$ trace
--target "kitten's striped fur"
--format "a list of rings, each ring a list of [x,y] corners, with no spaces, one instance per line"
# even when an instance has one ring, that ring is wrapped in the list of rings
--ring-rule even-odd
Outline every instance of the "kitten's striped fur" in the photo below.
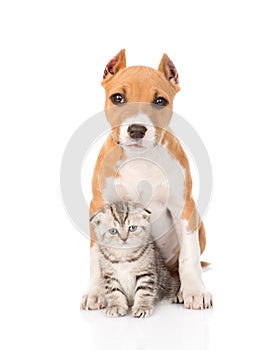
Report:
[[[142,208],[139,204],[126,202],[118,202],[107,205],[98,212],[91,220],[95,227],[96,233],[98,240],[98,248],[100,256],[100,264],[107,302],[107,306],[106,311],[107,315],[112,317],[123,316],[127,313],[129,306],[132,306],[133,317],[145,317],[151,315],[154,305],[162,299],[174,299],[180,287],[180,283],[178,275],[172,276],[166,266],[160,252],[153,239],[150,231],[151,227],[149,220],[150,212]]]

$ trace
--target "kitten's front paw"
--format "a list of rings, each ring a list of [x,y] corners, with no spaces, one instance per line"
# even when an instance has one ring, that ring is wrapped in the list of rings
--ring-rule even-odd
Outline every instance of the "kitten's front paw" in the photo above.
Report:
[[[80,308],[83,310],[95,310],[105,308],[106,304],[105,296],[102,294],[92,293],[88,293],[90,294],[84,294],[82,298]]]
[[[152,315],[153,309],[152,307],[148,307],[144,306],[145,307],[134,307],[132,308],[133,316],[137,318],[143,318],[148,317]]]
[[[109,317],[121,317],[126,315],[127,311],[127,309],[125,307],[121,306],[108,306],[106,309],[106,315]]]

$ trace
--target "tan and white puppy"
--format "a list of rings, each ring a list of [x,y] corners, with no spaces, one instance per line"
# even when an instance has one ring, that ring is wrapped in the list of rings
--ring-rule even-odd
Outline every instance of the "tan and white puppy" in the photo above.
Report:
[[[93,198],[90,205],[90,216],[96,213],[105,203],[123,200],[139,202],[151,211],[152,233],[157,242],[170,269],[178,267],[181,284],[178,300],[184,303],[185,307],[195,309],[209,308],[212,304],[212,297],[205,287],[202,278],[200,259],[200,254],[205,249],[206,239],[204,227],[195,207],[195,203],[192,197],[192,181],[187,157],[178,140],[169,128],[169,124],[172,116],[173,99],[179,90],[178,74],[174,65],[165,53],[162,58],[158,70],[142,66],[126,67],[126,61],[125,50],[121,50],[106,66],[102,84],[106,91],[105,114],[111,126],[111,132],[101,150],[95,168],[92,184]],[[97,250],[96,238],[92,224],[90,224],[91,238],[90,256],[91,260],[90,270],[90,280],[87,290],[82,299],[81,309],[97,309],[105,306],[105,297],[101,294],[100,281],[100,271]]]

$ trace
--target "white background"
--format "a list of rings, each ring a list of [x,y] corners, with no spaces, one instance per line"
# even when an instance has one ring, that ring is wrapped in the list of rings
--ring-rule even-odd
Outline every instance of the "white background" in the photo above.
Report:
[[[255,1],[149,1],[142,2],[116,1],[13,1],[1,1],[0,10],[0,46],[1,170],[0,193],[1,201],[0,284],[1,349],[27,349],[165,349],[171,345],[185,349],[233,349],[252,348],[272,349],[272,242],[272,142],[273,94],[272,1]],[[213,263],[212,268],[203,275],[207,285],[214,296],[215,310],[198,312],[186,310],[181,306],[159,306],[151,319],[135,320],[130,317],[120,320],[107,320],[103,312],[84,313],[79,311],[80,298],[87,282],[89,266],[88,241],[76,231],[67,217],[61,201],[59,186],[59,171],[63,151],[71,135],[80,124],[103,108],[104,92],[100,85],[105,63],[122,48],[126,48],[128,65],[142,64],[157,67],[163,51],[172,58],[180,74],[181,91],[176,98],[175,111],[183,115],[197,130],[207,147],[214,170],[214,192],[209,212],[205,219],[208,241],[205,258]]]

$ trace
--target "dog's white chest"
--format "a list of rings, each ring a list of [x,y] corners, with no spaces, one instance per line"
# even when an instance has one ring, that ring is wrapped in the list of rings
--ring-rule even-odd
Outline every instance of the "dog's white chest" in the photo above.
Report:
[[[142,153],[129,151],[126,152],[126,159],[121,164],[117,165],[117,174],[115,178],[108,178],[103,192],[104,198],[107,202],[119,200],[135,201],[140,203],[151,210],[153,214],[161,210],[165,207],[174,206],[183,207],[184,187],[184,170],[178,161],[169,154],[166,148],[162,146],[158,146]]]

